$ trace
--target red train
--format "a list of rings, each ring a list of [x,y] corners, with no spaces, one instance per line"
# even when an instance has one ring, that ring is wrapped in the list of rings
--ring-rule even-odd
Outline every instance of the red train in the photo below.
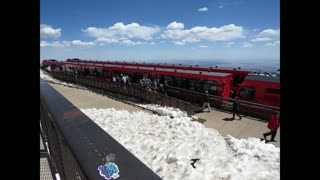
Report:
[[[160,83],[167,85],[167,93],[168,95],[196,103],[202,104],[203,94],[206,89],[213,97],[210,102],[214,105],[221,105],[228,100],[225,98],[230,98],[233,90],[235,96],[238,96],[241,101],[257,104],[270,106],[278,108],[280,107],[280,78],[278,74],[260,73],[249,70],[244,70],[239,68],[229,69],[214,67],[209,67],[187,66],[172,64],[155,64],[128,62],[106,61],[98,61],[74,59],[67,59],[66,61],[44,60],[42,63],[44,68],[50,66],[52,71],[57,69],[69,72],[77,71],[81,77],[81,75],[110,80],[115,76],[120,76],[120,74],[125,74],[130,78],[130,82],[138,84],[140,79],[147,77]]]

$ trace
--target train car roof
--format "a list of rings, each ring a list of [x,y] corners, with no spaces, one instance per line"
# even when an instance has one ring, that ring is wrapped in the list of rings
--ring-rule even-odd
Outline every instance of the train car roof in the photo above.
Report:
[[[229,73],[213,72],[199,71],[193,70],[182,70],[178,69],[180,70],[175,69],[163,68],[156,68],[156,70],[163,71],[167,71],[174,72],[176,70],[176,72],[181,73],[197,74],[200,74],[200,72],[204,75],[210,75],[223,77],[228,76],[233,74]]]
[[[168,66],[165,68],[169,68],[171,67],[175,69],[180,68],[196,68],[203,69],[222,70],[236,71],[247,72],[253,72],[254,70],[245,69],[237,68],[220,67],[214,66],[211,67],[209,66],[188,65],[176,64],[158,63],[151,63],[135,62],[117,61],[104,61],[87,60],[83,60],[79,61],[68,61],[78,63],[78,62],[87,63],[92,63],[96,64],[99,63],[117,65],[123,65],[127,64],[129,66],[135,66],[133,65],[142,66],[149,66],[147,65],[154,66]]]
[[[213,72],[202,71],[194,70],[175,69],[173,68],[160,68],[140,66],[125,65],[113,64],[102,64],[90,62],[91,63],[85,62],[77,62],[77,64],[82,65],[93,65],[107,67],[125,68],[132,69],[148,70],[152,70],[168,72],[184,73],[193,74],[211,75],[212,76],[224,77],[232,75],[232,73]],[[72,63],[66,63],[69,64],[74,64]],[[76,65],[75,63],[74,65]]]
[[[254,80],[268,82],[280,83],[280,77],[278,76],[272,76],[260,75],[250,74],[244,79],[249,80]]]
[[[132,66],[115,65],[111,65],[107,64],[109,65],[103,65],[106,66],[115,67],[132,69],[139,68],[141,70],[152,70],[168,72],[184,73],[193,74],[200,74],[200,72],[201,72],[202,75],[208,75],[215,76],[224,77],[232,75],[231,73],[212,72],[207,72],[203,71],[189,70],[185,70],[169,68],[158,68],[150,67]]]

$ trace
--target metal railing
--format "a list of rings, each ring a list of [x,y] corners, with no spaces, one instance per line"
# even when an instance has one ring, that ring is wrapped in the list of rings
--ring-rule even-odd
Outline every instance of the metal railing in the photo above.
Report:
[[[244,101],[239,100],[240,104],[240,113],[248,116],[257,117],[264,120],[268,120],[272,113],[276,112],[280,112],[280,108],[279,107],[271,106],[255,103]],[[221,97],[219,96],[210,95],[210,105],[216,108],[225,110],[230,111],[232,111],[232,106],[234,99]],[[180,98],[183,98],[187,100],[190,99],[197,99],[200,101],[196,102],[198,105],[202,105],[202,99],[204,95],[204,93],[194,92],[196,91],[191,91],[175,87],[169,86],[171,90],[172,89],[178,91],[182,91],[187,92],[184,94],[188,93],[188,96],[182,97]]]
[[[109,161],[108,158],[111,154],[113,158],[112,162],[113,162],[119,167],[119,179],[162,179],[114,139],[106,132],[96,124],[43,80],[40,80],[40,121],[44,137],[48,142],[48,147],[53,166],[53,167],[59,174],[62,180],[86,179],[91,180],[100,180],[104,179],[99,173],[98,167],[105,164]]]
[[[87,77],[81,76],[76,78],[75,76],[69,73],[59,72],[51,72],[50,74],[55,78],[63,81],[78,84],[80,84],[93,89],[98,89],[104,92],[109,92],[121,94],[126,96],[133,97],[141,101],[143,101],[162,105],[163,106],[168,106],[178,108],[188,113],[188,115],[194,115],[197,110],[199,110],[199,106],[192,104],[192,103],[171,97],[162,95],[158,93],[154,93],[153,91],[148,91],[147,89],[135,84],[131,84],[130,86],[117,82],[112,82],[108,80],[96,79],[97,78]]]
[[[168,86],[171,91],[184,91],[183,96],[178,99],[168,96],[164,96],[160,94],[156,93],[150,92],[138,85],[133,84],[129,86],[116,82],[112,82],[108,80],[103,80],[89,77],[81,76],[76,78],[73,74],[60,71],[53,71],[49,73],[55,78],[64,81],[84,85],[90,88],[100,89],[106,92],[110,92],[117,93],[128,96],[136,98],[140,100],[158,104],[165,106],[169,106],[179,108],[184,111],[186,111],[189,115],[193,115],[201,109],[204,94],[198,92],[181,89],[176,87]],[[259,118],[264,120],[268,120],[270,116],[273,112],[280,111],[280,108],[278,107],[269,106],[245,101],[240,101],[240,113],[245,115]],[[228,111],[232,111],[232,105],[233,99],[218,96],[210,95],[210,102],[211,106]],[[170,91],[166,93],[170,95]],[[195,102],[190,104],[190,101]]]

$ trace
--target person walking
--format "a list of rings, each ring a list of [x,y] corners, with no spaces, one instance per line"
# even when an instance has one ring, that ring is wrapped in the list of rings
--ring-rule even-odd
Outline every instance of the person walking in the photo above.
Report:
[[[238,97],[236,97],[233,102],[233,110],[232,108],[233,112],[233,118],[232,119],[236,118],[235,117],[235,112],[239,118],[240,121],[242,118],[239,113],[239,107],[240,103],[238,99]]]
[[[206,92],[205,90],[204,100],[203,104],[202,111],[207,107],[209,109],[209,113],[211,111],[210,106],[210,105],[209,101],[210,97],[207,90]]]
[[[159,91],[161,95],[167,96],[166,91],[165,93],[165,89],[163,85],[164,84],[160,84]]]
[[[279,113],[278,112],[274,113],[273,113],[270,118],[267,126],[270,130],[271,131],[263,134],[265,140],[266,139],[267,141],[267,136],[271,135],[271,137],[270,141],[274,141],[275,143],[275,139],[274,139],[277,133],[277,131],[279,127]]]

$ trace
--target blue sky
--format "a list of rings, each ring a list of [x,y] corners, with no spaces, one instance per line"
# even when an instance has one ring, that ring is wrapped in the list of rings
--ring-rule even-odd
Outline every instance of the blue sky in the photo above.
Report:
[[[40,60],[51,58],[64,61],[68,58],[74,58],[98,60],[153,61],[160,61],[193,60],[222,60],[234,62],[252,62],[258,63],[274,62],[279,64],[280,54],[280,0],[66,0],[40,0]]]

